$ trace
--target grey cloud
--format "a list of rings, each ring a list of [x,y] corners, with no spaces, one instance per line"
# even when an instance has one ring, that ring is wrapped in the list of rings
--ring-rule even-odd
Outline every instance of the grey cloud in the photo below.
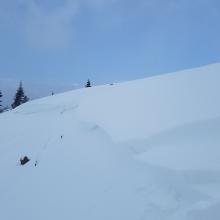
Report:
[[[104,7],[105,5],[110,4],[117,0],[62,0],[62,4],[57,7],[53,7],[49,10],[45,6],[45,2],[40,0],[18,0],[16,1],[10,0],[6,3],[2,0],[0,0],[0,6],[4,6],[2,12],[6,10],[7,12],[0,16],[5,20],[1,22],[5,24],[11,22],[13,28],[19,32],[24,40],[31,48],[40,49],[48,49],[50,50],[67,48],[74,38],[74,19],[81,11],[82,6],[84,7],[88,7],[92,9],[99,9]],[[53,1],[49,2],[52,6]]]
[[[44,8],[39,5],[34,1],[29,1],[26,13],[26,21],[24,21],[24,35],[27,39],[27,41],[31,47],[47,49],[58,49],[67,47],[72,37],[73,33],[73,28],[71,27],[71,23],[75,16],[77,12],[77,6],[74,2],[70,3],[70,1],[65,3],[63,6],[50,11],[44,10]]]

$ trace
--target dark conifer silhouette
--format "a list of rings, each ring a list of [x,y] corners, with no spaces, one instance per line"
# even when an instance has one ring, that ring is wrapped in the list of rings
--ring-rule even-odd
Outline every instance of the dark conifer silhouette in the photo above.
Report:
[[[0,91],[0,113],[4,112],[3,111],[3,107],[1,103],[2,103],[2,98],[3,96],[1,90]]]
[[[24,94],[23,85],[22,87],[22,82],[20,82],[19,86],[15,95],[14,101],[11,106],[12,106],[13,109],[24,103],[25,103],[30,99]]]
[[[88,80],[85,86],[87,88],[91,87],[91,83],[89,79]]]

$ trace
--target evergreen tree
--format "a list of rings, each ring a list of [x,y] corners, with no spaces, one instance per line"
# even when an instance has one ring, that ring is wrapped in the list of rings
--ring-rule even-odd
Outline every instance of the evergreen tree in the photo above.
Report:
[[[87,88],[91,87],[91,83],[89,79],[88,80],[85,86]]]
[[[3,111],[3,107],[1,103],[2,103],[2,98],[3,96],[1,90],[0,91],[0,113],[4,112]]]
[[[14,101],[11,106],[12,106],[13,109],[24,103],[28,101],[30,99],[26,96],[25,96],[22,84],[22,82],[20,82],[19,86],[15,95]]]

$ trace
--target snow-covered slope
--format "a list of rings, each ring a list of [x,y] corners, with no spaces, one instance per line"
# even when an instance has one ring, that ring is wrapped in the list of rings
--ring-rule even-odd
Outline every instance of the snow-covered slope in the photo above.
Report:
[[[95,220],[220,220],[220,103],[219,99],[220,89],[220,63],[200,68],[120,84],[110,85],[78,90],[33,101],[21,106],[14,110],[0,115],[0,156],[0,219],[8,220],[17,219],[45,220],[49,219],[58,220],[62,219]],[[32,160],[24,166],[19,166],[19,158],[27,155]]]

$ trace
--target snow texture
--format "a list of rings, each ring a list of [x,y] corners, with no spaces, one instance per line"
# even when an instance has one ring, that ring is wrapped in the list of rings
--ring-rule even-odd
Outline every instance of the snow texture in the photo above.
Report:
[[[9,220],[19,219],[46,220],[50,219],[57,220],[63,219],[94,220],[220,220],[220,214],[220,86],[220,63],[200,68],[178,72],[150,78],[123,83],[82,89],[44,98],[27,103],[11,111],[0,115],[0,219]],[[20,159],[27,155],[30,160],[26,165],[20,166]]]

